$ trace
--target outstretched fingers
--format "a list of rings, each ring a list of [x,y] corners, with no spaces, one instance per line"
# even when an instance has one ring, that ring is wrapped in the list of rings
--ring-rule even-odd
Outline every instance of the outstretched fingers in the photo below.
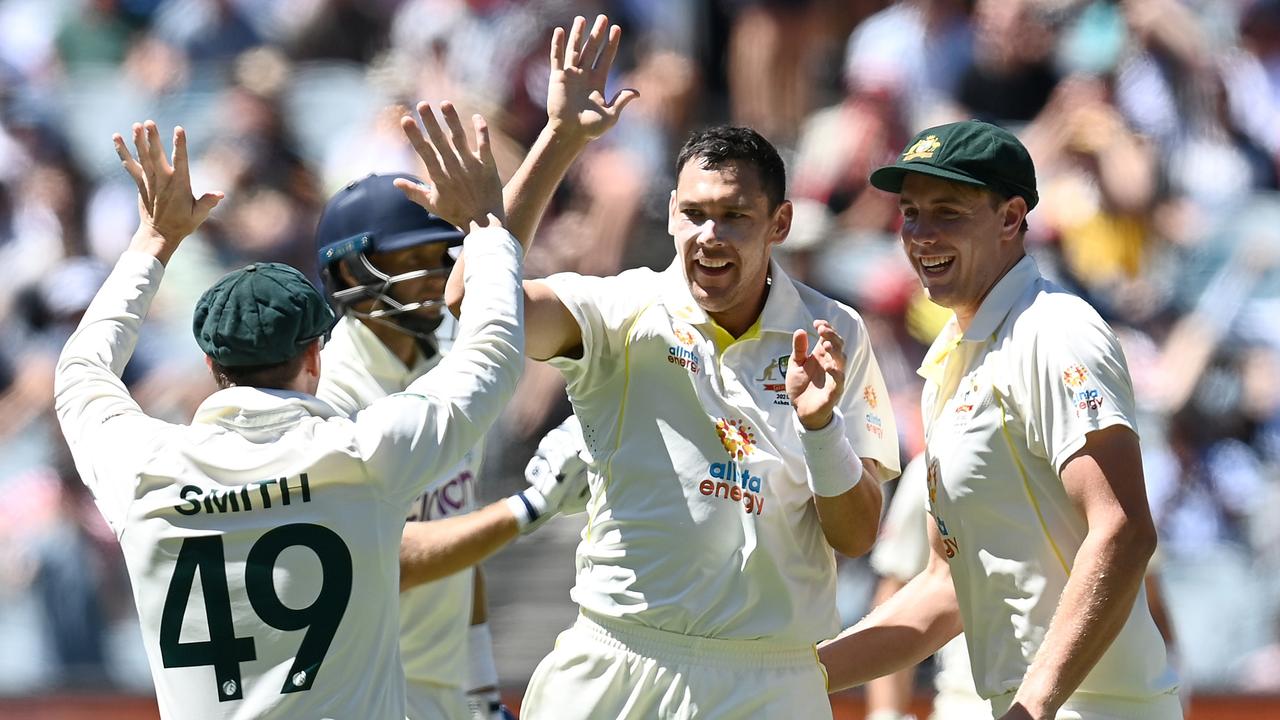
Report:
[[[578,15],[572,23],[567,42],[567,50],[564,67],[579,67],[582,47],[585,42],[586,21],[584,17]]]
[[[608,28],[607,40],[604,44],[599,56],[591,70],[592,84],[603,89],[613,62],[616,58],[620,45],[622,31],[619,26],[614,25]]]
[[[173,134],[172,169],[175,177],[189,187],[189,163],[186,134],[183,126],[175,126]]]
[[[154,165],[158,173],[170,173],[172,169],[165,155],[157,124],[153,121],[149,120],[144,125],[148,144],[149,158]]]
[[[156,193],[157,176],[155,166],[151,159],[151,149],[146,130],[142,124],[135,123],[132,128],[132,137],[136,152],[137,161],[142,169],[147,190],[144,196],[150,201]]]
[[[479,114],[475,114],[471,117],[476,137],[477,147],[475,155],[486,168],[496,168],[496,161],[493,154],[489,131],[486,120]]]
[[[112,136],[113,145],[123,167],[133,180],[138,190],[140,198],[147,198],[146,178],[143,169],[131,153],[123,137],[117,133]]]
[[[410,114],[405,114],[400,121],[401,127],[408,140],[423,163],[429,177],[440,177],[443,173],[441,159],[434,144],[424,136],[423,130],[417,119]],[[417,110],[421,117],[430,117],[434,122],[434,116],[428,103],[418,103]]]
[[[471,151],[470,143],[460,117],[455,107],[450,103],[442,103],[441,110],[449,131],[449,142],[455,156],[461,165],[465,165],[478,157]]]
[[[597,16],[578,56],[579,65],[584,71],[592,72],[598,63],[601,50],[609,33],[608,18],[602,14]]]
[[[553,32],[550,54],[550,64],[552,71],[563,70],[565,66],[566,54],[566,35],[564,29],[560,27],[556,27]]]

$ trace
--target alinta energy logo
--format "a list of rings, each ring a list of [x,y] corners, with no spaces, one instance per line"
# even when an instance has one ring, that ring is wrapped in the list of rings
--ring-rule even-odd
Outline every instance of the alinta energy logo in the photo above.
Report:
[[[673,325],[672,330],[678,344],[668,346],[668,362],[684,368],[692,374],[697,374],[701,366],[700,356],[696,351],[696,337],[692,329],[681,325]]]
[[[878,396],[876,390],[872,385],[868,384],[863,387],[863,398],[867,405],[869,411],[865,414],[865,428],[867,432],[872,434],[879,438],[883,438],[884,434],[883,425],[883,421],[875,411],[878,405]]]
[[[1088,371],[1083,365],[1073,364],[1064,371],[1062,377],[1064,383],[1072,394],[1077,416],[1098,410],[1102,407],[1104,399],[1097,388],[1092,386]]]
[[[740,464],[754,453],[756,446],[755,434],[751,427],[742,420],[719,418],[716,423],[716,432],[725,450],[731,458],[728,462],[712,463],[709,467],[709,478],[703,479],[699,485],[699,492],[705,496],[711,496],[742,504],[745,512],[749,514],[762,514],[764,499],[762,492],[764,479],[759,475],[754,475]]]

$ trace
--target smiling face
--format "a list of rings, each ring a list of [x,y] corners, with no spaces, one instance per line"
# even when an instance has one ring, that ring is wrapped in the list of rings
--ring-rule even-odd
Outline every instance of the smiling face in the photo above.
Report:
[[[789,231],[792,214],[791,204],[785,200],[772,210],[757,169],[752,163],[731,159],[714,168],[704,167],[701,158],[694,157],[682,167],[669,205],[669,232],[673,235],[689,289],[697,304],[724,329],[737,336],[750,327],[758,317],[765,300],[770,258],[773,246],[782,242]]]
[[[966,329],[989,291],[1024,255],[1020,228],[1027,212],[1026,200],[1018,196],[1004,200],[987,190],[919,173],[908,173],[903,181],[900,196],[900,208],[904,218],[901,234],[904,249],[931,301],[955,311],[962,329]]]

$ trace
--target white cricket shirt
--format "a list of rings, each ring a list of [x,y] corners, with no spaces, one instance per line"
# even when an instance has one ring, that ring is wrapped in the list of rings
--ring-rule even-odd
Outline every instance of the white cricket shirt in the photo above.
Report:
[[[119,380],[164,269],[149,254],[125,253],[62,352],[55,376],[55,408],[80,474],[122,544],[161,712],[164,718],[404,718],[404,678],[398,654],[398,553],[406,503],[460,461],[497,417],[523,368],[519,244],[505,232],[486,231],[469,237],[466,250],[485,261],[468,264],[469,287],[462,340],[431,374],[347,420],[312,395],[234,387],[208,397],[189,426],[171,424],[145,416]]]
[[[790,646],[811,644],[834,635],[839,628],[835,605],[835,559],[819,525],[784,382],[793,331],[826,318],[845,339],[848,356],[846,394],[840,404],[850,441],[860,457],[875,459],[895,476],[898,469],[897,435],[888,397],[862,322],[853,310],[790,280],[777,263],[771,264],[772,285],[759,322],[736,341],[711,321],[690,296],[679,263],[660,273],[641,268],[603,279],[562,273],[545,280],[581,326],[584,358],[550,360],[567,377],[569,395],[598,469],[589,476],[588,522],[577,552],[578,573],[572,597],[587,611],[671,632],[724,639],[765,639]]]
[[[984,300],[967,332],[961,333],[954,317],[934,342],[919,372],[926,379],[922,407],[927,443],[926,480],[931,510],[947,551],[963,621],[977,690],[986,699],[1017,689],[1042,642],[1088,526],[1068,498],[1058,472],[1064,462],[1084,445],[1087,433],[1118,424],[1135,429],[1133,393],[1126,362],[1113,332],[1087,303],[1043,278],[1031,257],[1025,257],[1001,279]],[[1076,692],[1142,700],[1174,691],[1177,684],[1142,590],[1118,636]]]
[[[414,695],[424,683],[466,688],[468,662],[467,631],[471,621],[474,571],[469,569],[400,593],[400,654],[406,677],[410,717],[415,717]],[[322,353],[321,382],[316,396],[333,406],[342,415],[352,415],[381,397],[405,390],[411,383],[440,362],[440,353],[427,360],[420,355],[413,367],[406,367],[368,327],[352,316],[341,317]],[[481,451],[478,445],[439,479],[430,479],[427,492],[411,501],[405,510],[408,521],[436,520],[469,512],[475,508],[475,485]]]
[[[903,471],[894,494],[881,524],[881,530],[868,560],[876,574],[906,583],[926,568],[931,554],[927,531],[928,514],[924,453],[911,460]],[[935,709],[939,701],[962,702],[967,698],[977,701],[965,640],[962,633],[950,641],[936,653],[937,665],[934,680],[936,690]],[[950,717],[963,717],[957,713]]]

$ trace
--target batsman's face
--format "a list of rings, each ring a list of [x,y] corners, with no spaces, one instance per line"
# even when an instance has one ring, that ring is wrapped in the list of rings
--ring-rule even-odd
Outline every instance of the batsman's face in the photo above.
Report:
[[[785,201],[771,211],[757,168],[752,164],[733,161],[714,169],[701,166],[699,159],[694,157],[681,170],[669,206],[669,231],[673,236],[691,294],[700,307],[728,331],[737,334],[746,330],[756,319],[764,304],[770,256],[774,246],[784,241],[789,231],[792,213],[791,204]]]
[[[901,235],[904,249],[931,301],[954,311],[965,329],[992,286],[1024,255],[1019,229],[1025,216],[1025,202],[1020,197],[1003,200],[983,189],[918,173],[907,173],[900,194],[900,207],[903,217]]]
[[[384,253],[373,253],[369,255],[370,262],[381,271],[393,277],[420,270],[440,271],[427,276],[403,280],[392,284],[388,294],[402,304],[429,301],[442,301],[448,274],[449,261],[446,243],[436,242]],[[433,307],[420,308],[409,313],[427,318],[439,318],[444,308],[437,302]]]

